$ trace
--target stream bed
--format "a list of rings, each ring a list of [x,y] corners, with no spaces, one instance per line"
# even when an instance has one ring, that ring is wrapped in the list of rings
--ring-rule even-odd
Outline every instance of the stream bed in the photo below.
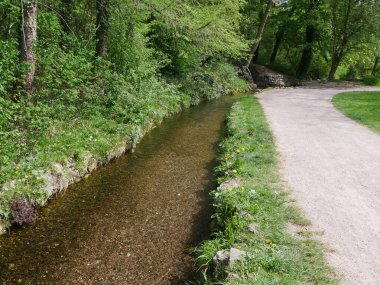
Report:
[[[39,211],[39,218],[37,222],[29,226],[13,229],[10,234],[0,237],[0,284],[150,284],[185,284],[189,280],[196,278],[196,265],[194,259],[187,253],[209,235],[209,227],[212,210],[209,192],[217,185],[212,172],[216,162],[217,146],[223,134],[224,119],[235,98],[225,97],[187,110],[164,121],[162,125],[147,134],[132,154],[126,154],[107,165],[96,170],[87,178],[69,187],[68,190]]]

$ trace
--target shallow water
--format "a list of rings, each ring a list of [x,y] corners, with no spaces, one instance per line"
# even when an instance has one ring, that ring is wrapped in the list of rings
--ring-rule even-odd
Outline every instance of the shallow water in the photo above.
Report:
[[[167,120],[147,135],[132,154],[127,154],[92,173],[90,177],[69,187],[64,194],[51,202],[39,212],[39,220],[33,225],[19,229],[14,229],[9,236],[0,237],[0,284],[184,284],[195,276],[195,262],[187,253],[192,247],[208,236],[211,211],[209,191],[215,187],[215,180],[212,174],[217,152],[217,144],[222,135],[225,116],[233,101],[234,97],[225,97],[187,110]]]

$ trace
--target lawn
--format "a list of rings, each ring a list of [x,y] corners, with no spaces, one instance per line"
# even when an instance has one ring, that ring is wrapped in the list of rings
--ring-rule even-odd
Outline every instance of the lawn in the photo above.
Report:
[[[333,98],[333,103],[336,108],[348,117],[366,126],[375,131],[380,132],[380,92],[374,91],[359,91],[357,92],[349,92],[341,93],[337,95]]]

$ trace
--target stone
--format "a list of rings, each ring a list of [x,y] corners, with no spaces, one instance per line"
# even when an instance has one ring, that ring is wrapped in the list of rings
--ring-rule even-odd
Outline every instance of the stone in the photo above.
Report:
[[[107,159],[109,161],[110,161],[121,156],[125,151],[127,146],[125,145],[122,146],[113,150],[108,154]]]
[[[296,86],[300,85],[299,80],[294,77],[286,75],[280,73],[270,69],[264,66],[253,64],[250,66],[250,70],[253,79],[257,85],[258,88],[277,87],[285,87]]]
[[[230,259],[230,255],[228,251],[223,250],[219,250],[213,258],[213,262],[215,267],[222,264],[224,265],[228,265],[229,259]]]
[[[6,233],[7,233],[7,229],[6,226],[0,223],[0,235],[2,235]]]
[[[83,156],[83,169],[81,169],[82,174],[89,173],[87,172],[91,172],[95,169],[96,169],[98,164],[96,160],[90,152],[86,151]]]
[[[221,184],[219,188],[223,190],[227,190],[227,189],[239,187],[242,183],[239,178],[233,178],[233,179],[226,181]]]
[[[236,261],[240,260],[246,256],[246,252],[235,248],[231,248],[230,250],[229,259],[229,265],[232,266],[234,265]]]

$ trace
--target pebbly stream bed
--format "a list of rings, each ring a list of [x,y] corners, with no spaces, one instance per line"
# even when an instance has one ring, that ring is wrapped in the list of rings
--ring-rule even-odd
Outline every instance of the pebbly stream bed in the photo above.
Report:
[[[69,187],[64,194],[50,202],[48,206],[39,211],[39,220],[34,224],[23,228],[13,229],[9,235],[0,237],[0,284],[165,284],[186,284],[186,281],[196,278],[196,267],[194,259],[188,254],[192,247],[208,237],[211,211],[209,192],[216,184],[213,174],[217,152],[217,145],[222,136],[224,119],[235,98],[225,97],[187,110],[167,120],[147,135],[132,154],[127,154],[92,173],[88,178]]]

